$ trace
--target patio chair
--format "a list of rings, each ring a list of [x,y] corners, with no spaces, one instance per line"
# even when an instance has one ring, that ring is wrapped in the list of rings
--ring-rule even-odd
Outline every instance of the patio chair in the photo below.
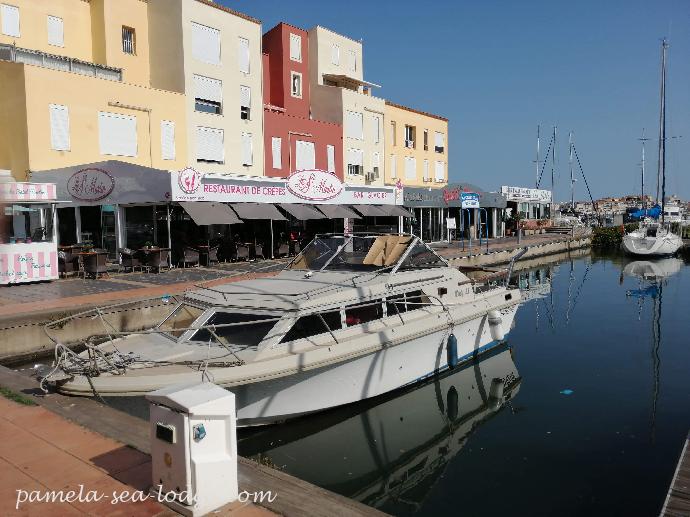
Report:
[[[130,269],[133,273],[136,268],[142,268],[141,262],[136,252],[128,248],[121,248],[118,250],[120,258],[120,265],[119,270],[125,270]]]
[[[286,243],[281,243],[278,248],[276,256],[281,257],[288,256],[289,254],[289,245]]]
[[[84,280],[89,275],[97,279],[99,274],[108,276],[107,265],[107,253],[96,253],[82,256]]]
[[[215,263],[219,263],[218,255],[219,247],[220,246],[217,246],[209,248],[208,257],[208,265],[211,265]]]
[[[71,253],[71,251],[62,251],[62,250],[58,252],[58,271],[61,276],[65,277],[69,274],[78,273],[79,267],[78,256]]]
[[[248,261],[249,259],[249,247],[245,245],[238,245],[237,247],[236,256],[236,260],[241,260]]]
[[[254,247],[254,259],[258,259],[260,256],[262,260],[266,260],[263,252],[263,245],[259,244],[255,244]]]
[[[149,272],[153,270],[157,272],[159,271],[161,259],[161,249],[152,249],[151,251],[147,250],[143,255],[143,259],[142,264]]]
[[[169,257],[170,257],[170,249],[160,249],[160,257],[158,263],[156,267],[158,272],[162,269],[170,269]]]
[[[184,250],[183,257],[181,262],[183,267],[187,267],[188,264],[191,264],[193,266],[198,266],[199,264],[200,256],[199,252],[195,249],[190,247],[185,247]]]

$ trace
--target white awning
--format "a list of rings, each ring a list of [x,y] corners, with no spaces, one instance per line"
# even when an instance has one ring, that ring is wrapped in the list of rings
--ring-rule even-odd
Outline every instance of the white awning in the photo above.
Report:
[[[234,203],[230,205],[240,218],[245,219],[282,220],[286,220],[286,219],[273,204],[263,203]]]
[[[180,204],[194,221],[198,225],[227,224],[235,224],[243,222],[237,216],[228,206],[222,203],[210,202],[180,202]]]

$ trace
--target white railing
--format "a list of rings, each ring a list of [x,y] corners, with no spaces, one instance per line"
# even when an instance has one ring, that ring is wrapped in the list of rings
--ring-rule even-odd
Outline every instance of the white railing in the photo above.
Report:
[[[50,54],[44,52],[21,48],[13,45],[0,44],[0,60],[4,60],[32,65],[84,75],[115,81],[122,81],[122,69],[107,66],[83,61],[67,57]]]

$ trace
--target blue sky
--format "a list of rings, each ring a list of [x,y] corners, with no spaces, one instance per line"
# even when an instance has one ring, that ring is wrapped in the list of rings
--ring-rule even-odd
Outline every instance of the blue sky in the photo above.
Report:
[[[364,42],[364,73],[367,80],[381,85],[379,97],[449,117],[450,181],[469,181],[491,191],[503,184],[534,186],[536,127],[541,123],[544,151],[553,125],[558,126],[556,201],[569,199],[568,131],[572,130],[578,154],[595,197],[639,192],[640,135],[644,126],[650,138],[657,138],[658,124],[660,37],[667,36],[670,42],[667,86],[668,136],[682,136],[667,143],[667,191],[690,199],[690,0],[582,0],[577,2],[530,0],[471,0],[453,2],[407,1],[344,2],[293,0],[221,0],[223,4],[261,19],[264,32],[282,20],[307,29],[319,24]],[[647,143],[649,185],[656,170],[656,140]],[[576,199],[587,198],[583,180],[576,182]],[[550,186],[550,164],[541,183]]]

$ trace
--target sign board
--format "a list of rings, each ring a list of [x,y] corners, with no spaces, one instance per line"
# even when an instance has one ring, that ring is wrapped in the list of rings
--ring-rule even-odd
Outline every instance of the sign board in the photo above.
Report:
[[[0,285],[57,279],[58,273],[57,247],[55,243],[49,242],[39,243],[0,244]]]
[[[325,171],[317,170],[303,170],[292,173],[287,180],[286,187],[289,192],[298,197],[310,201],[325,201],[337,197],[343,189],[343,185],[338,177],[334,174]]]
[[[479,198],[479,194],[472,192],[461,192],[461,208],[464,209],[466,208],[471,209],[478,208],[480,207]]]
[[[109,173],[104,170],[96,168],[85,168],[74,173],[67,181],[67,190],[72,197],[81,201],[98,201],[105,198],[111,194],[115,187],[115,180]]]
[[[552,192],[548,190],[506,186],[501,186],[501,193],[506,196],[508,201],[528,202],[551,203],[552,201]]]
[[[0,202],[17,202],[40,201],[54,201],[56,198],[56,185],[51,183],[6,182],[8,183],[0,183]]]
[[[456,229],[456,220],[454,217],[450,217],[446,219],[447,227],[447,229],[451,230],[452,229]]]

